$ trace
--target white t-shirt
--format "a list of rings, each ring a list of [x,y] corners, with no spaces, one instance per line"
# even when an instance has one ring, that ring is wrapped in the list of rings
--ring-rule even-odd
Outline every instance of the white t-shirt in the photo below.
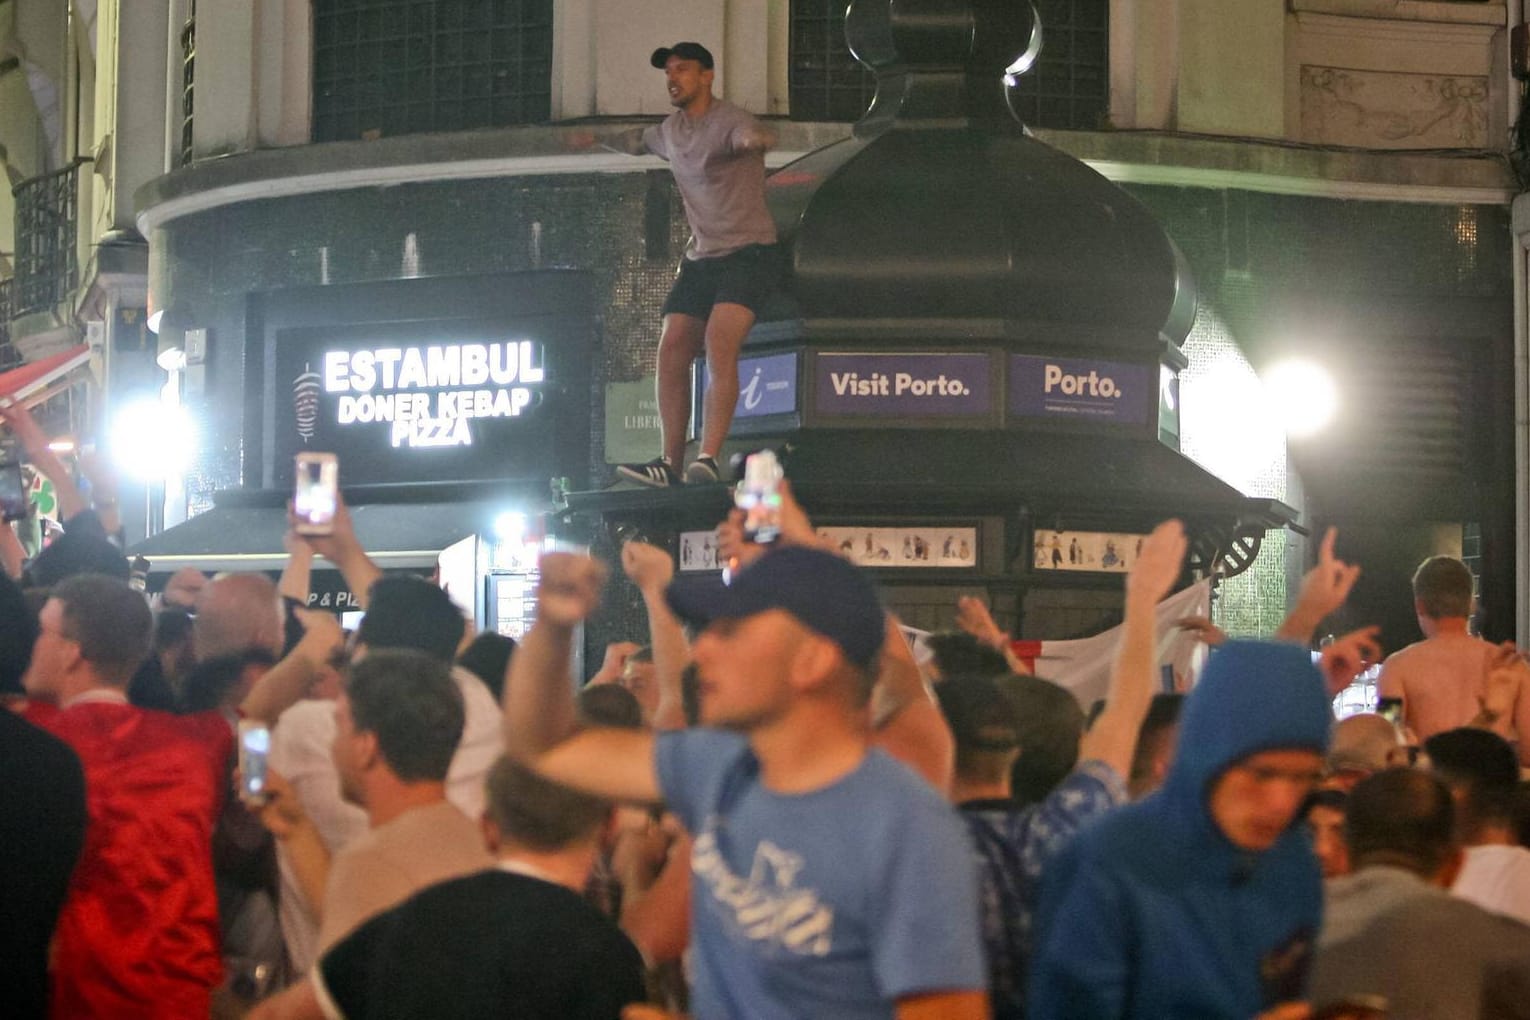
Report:
[[[368,816],[362,808],[342,798],[331,754],[335,732],[334,701],[304,699],[283,712],[273,730],[269,761],[272,768],[288,780],[332,857],[368,831]],[[294,975],[306,974],[318,957],[319,905],[308,903],[301,890],[285,848],[278,841],[279,889],[279,917]]]
[[[1526,924],[1530,924],[1530,850],[1519,846],[1487,845],[1467,848],[1462,869],[1452,888],[1452,893],[1487,910],[1512,917]]]
[[[273,731],[270,765],[288,780],[333,857],[368,831],[367,814],[361,807],[343,800],[331,753],[335,733],[334,702],[305,699],[283,713]],[[500,710],[487,686],[469,670],[454,666],[451,673],[463,696],[465,711],[464,732],[448,772],[446,794],[449,801],[476,823],[485,807],[485,779],[503,749]],[[278,844],[280,879],[279,916],[294,974],[306,974],[318,956],[319,910],[303,897],[287,857]]]

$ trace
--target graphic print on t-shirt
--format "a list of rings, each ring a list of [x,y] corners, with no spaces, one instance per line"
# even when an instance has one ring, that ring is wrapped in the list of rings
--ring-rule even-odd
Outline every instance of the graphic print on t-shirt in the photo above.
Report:
[[[802,857],[763,839],[757,845],[748,878],[735,875],[717,847],[714,831],[710,826],[695,840],[692,856],[692,872],[704,883],[714,900],[730,914],[739,932],[751,941],[770,944],[802,956],[826,956],[832,948],[834,909],[822,903],[816,890],[795,885],[803,864]]]

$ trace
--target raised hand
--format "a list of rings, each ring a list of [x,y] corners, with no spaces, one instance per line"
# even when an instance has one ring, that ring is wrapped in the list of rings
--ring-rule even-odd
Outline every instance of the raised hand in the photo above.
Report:
[[[327,611],[296,608],[292,611],[304,630],[304,634],[292,652],[304,659],[315,669],[330,663],[334,655],[345,646],[346,636],[337,616]]]
[[[1530,672],[1525,655],[1511,642],[1505,642],[1497,647],[1490,656],[1482,690],[1478,696],[1481,720],[1490,725],[1512,713],[1516,701]]]
[[[251,810],[257,811],[262,824],[277,840],[284,840],[308,821],[304,808],[288,781],[277,771],[268,767],[262,801],[251,806]]]
[[[1183,564],[1187,548],[1187,540],[1181,522],[1174,518],[1159,524],[1142,542],[1140,553],[1128,573],[1126,583],[1127,598],[1155,604],[1170,592],[1183,572]]]
[[[621,551],[621,562],[625,574],[640,591],[646,593],[664,590],[674,578],[674,563],[667,551],[648,543],[633,541],[624,544]]]
[[[612,642],[607,645],[601,667],[588,682],[589,686],[619,682],[625,669],[627,661],[634,653],[640,650],[641,646],[636,643],[628,641]]]
[[[1202,643],[1210,647],[1215,647],[1224,643],[1228,640],[1228,635],[1209,618],[1198,616],[1189,616],[1176,621],[1174,625],[1177,629],[1189,633]]]
[[[765,554],[768,547],[745,539],[743,524],[745,515],[741,509],[733,508],[716,529],[716,537],[719,560],[732,572],[746,567]]]
[[[1343,605],[1361,573],[1361,567],[1340,561],[1334,553],[1337,529],[1329,527],[1320,545],[1318,563],[1304,576],[1295,607],[1276,635],[1309,643],[1313,633],[1321,621]]]
[[[27,408],[18,402],[0,403],[0,419],[7,427],[21,444],[29,459],[35,460],[43,456],[48,450],[48,439]]]
[[[1345,634],[1323,648],[1320,656],[1319,667],[1325,678],[1330,695],[1336,695],[1347,687],[1362,672],[1380,661],[1381,649],[1378,640],[1380,626],[1368,626]]]
[[[827,543],[815,530],[807,513],[796,499],[790,481],[782,478],[777,489],[781,499],[781,535],[779,541],[783,544],[787,544],[827,548]]]
[[[289,530],[297,540],[307,544],[311,550],[337,566],[343,564],[348,556],[360,550],[360,544],[355,535],[353,523],[342,495],[336,491],[336,507],[331,532],[327,535],[297,534],[296,529],[301,522],[294,512],[290,500],[288,506],[288,520]]]
[[[958,599],[955,626],[986,646],[1002,649],[1010,643],[1010,637],[995,622],[987,605],[975,596],[963,596]]]
[[[598,607],[608,571],[600,562],[587,556],[569,553],[547,552],[540,557],[540,581],[537,591],[537,620],[552,626],[571,628],[586,619]]]

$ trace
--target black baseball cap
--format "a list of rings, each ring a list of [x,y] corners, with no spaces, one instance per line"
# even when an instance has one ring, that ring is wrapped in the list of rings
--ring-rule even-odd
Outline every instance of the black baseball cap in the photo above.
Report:
[[[714,58],[708,49],[696,42],[679,42],[670,47],[661,47],[655,50],[651,57],[651,65],[657,69],[665,69],[669,57],[674,56],[686,60],[695,60],[706,70],[714,70]]]
[[[885,619],[877,594],[865,575],[842,557],[816,549],[791,546],[771,551],[725,584],[718,578],[683,578],[672,583],[666,594],[669,605],[681,620],[701,627],[717,620],[743,618],[774,609],[784,610],[811,629],[838,644],[848,661],[866,670],[875,663],[885,636]]]

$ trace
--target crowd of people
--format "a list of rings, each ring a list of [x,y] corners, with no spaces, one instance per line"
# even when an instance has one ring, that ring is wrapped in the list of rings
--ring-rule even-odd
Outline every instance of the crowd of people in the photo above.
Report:
[[[1387,658],[1379,688],[1402,699],[1402,725],[1372,713],[1334,721],[1331,698],[1379,655],[1369,628],[1308,651],[1319,623],[1343,603],[1359,569],[1338,559],[1330,532],[1285,624],[1270,641],[1231,640],[1191,620],[1214,649],[1189,692],[1163,691],[1154,607],[1184,579],[1185,534],[1172,520],[1149,534],[1125,583],[1124,616],[1107,698],[1087,709],[1054,683],[1016,674],[1013,648],[982,605],[963,604],[958,627],[915,649],[864,573],[825,545],[785,487],[782,536],[769,546],[746,542],[737,511],[717,529],[732,576],[678,577],[668,551],[639,541],[622,546],[620,566],[647,607],[648,633],[615,645],[582,688],[570,676],[576,628],[598,608],[609,567],[584,554],[543,555],[535,622],[520,644],[471,631],[460,609],[430,580],[382,575],[357,541],[343,506],[331,536],[290,537],[283,575],[179,573],[152,599],[128,583],[128,565],[66,470],[58,480],[70,511],[62,537],[1,584],[1,824],[15,873],[3,892],[6,1015],[65,1017],[932,1017],[1530,1017],[1530,855],[1518,725],[1530,699],[1523,657],[1468,635],[1472,580],[1456,560],[1429,559],[1414,582],[1424,640]],[[306,604],[313,557],[337,564],[366,609],[354,634]],[[259,796],[242,795],[235,736],[259,723],[271,730],[269,764]],[[22,441],[38,442],[25,412],[4,412]]]

